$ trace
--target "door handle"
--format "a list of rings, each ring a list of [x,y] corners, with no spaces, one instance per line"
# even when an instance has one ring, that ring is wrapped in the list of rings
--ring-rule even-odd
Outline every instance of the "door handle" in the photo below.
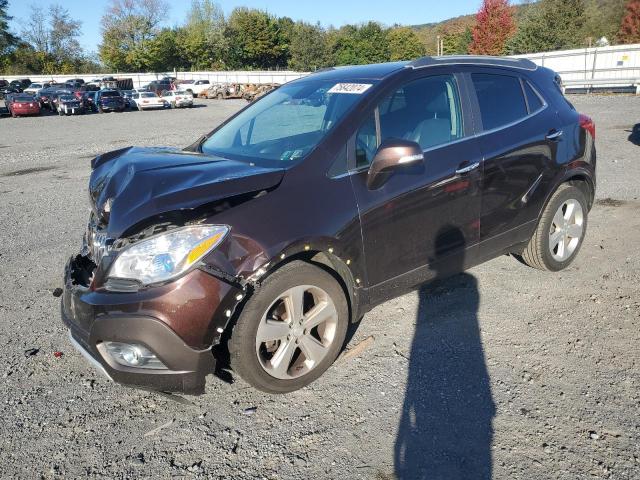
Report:
[[[546,137],[547,140],[554,140],[558,139],[563,135],[563,131],[561,130],[557,130],[559,131],[553,131],[547,134]]]
[[[465,167],[457,169],[455,172],[457,174],[462,174],[470,172],[474,170],[479,167],[480,163],[479,162],[475,162],[475,163],[469,165]]]

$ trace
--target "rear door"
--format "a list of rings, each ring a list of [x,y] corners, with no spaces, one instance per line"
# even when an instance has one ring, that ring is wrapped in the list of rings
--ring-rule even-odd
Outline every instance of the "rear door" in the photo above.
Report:
[[[480,215],[480,253],[482,257],[489,257],[517,243],[528,240],[535,226],[542,201],[555,172],[558,142],[562,141],[562,133],[558,116],[527,78],[509,70],[491,69],[480,69],[467,74],[478,121],[478,141],[484,157],[484,175],[482,189],[482,205]]]
[[[350,150],[355,158],[351,178],[360,213],[369,285],[373,287],[372,298],[382,301],[448,270],[459,271],[474,260],[472,252],[479,239],[481,160],[469,117],[465,115],[466,95],[457,76],[449,73],[420,76],[396,88],[377,105],[360,126],[351,142]],[[424,151],[424,164],[397,169],[382,187],[372,190],[367,187],[368,168],[380,144],[393,137],[418,142]]]

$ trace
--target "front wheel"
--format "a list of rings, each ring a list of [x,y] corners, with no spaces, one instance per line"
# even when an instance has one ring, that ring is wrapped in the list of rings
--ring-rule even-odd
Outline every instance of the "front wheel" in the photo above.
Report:
[[[324,373],[335,360],[344,343],[348,324],[348,307],[342,288],[329,273],[316,266],[300,261],[293,261],[273,273],[247,301],[233,329],[229,344],[231,367],[246,381],[260,390],[271,393],[285,393],[297,390],[311,383]]]
[[[521,259],[529,266],[543,270],[558,271],[567,267],[575,258],[582,244],[587,228],[588,209],[586,196],[582,190],[575,186],[563,183],[553,195],[545,208],[535,232],[521,255]]]

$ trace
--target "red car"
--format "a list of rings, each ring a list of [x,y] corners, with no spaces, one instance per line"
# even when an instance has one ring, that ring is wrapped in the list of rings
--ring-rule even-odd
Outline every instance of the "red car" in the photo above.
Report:
[[[6,101],[6,105],[12,117],[31,115],[40,115],[40,106],[38,101],[32,96],[19,94],[10,96]]]

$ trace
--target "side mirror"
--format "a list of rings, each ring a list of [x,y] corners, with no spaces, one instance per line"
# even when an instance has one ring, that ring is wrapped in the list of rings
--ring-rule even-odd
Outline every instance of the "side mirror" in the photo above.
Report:
[[[367,187],[371,190],[379,188],[384,184],[395,170],[402,167],[420,164],[424,161],[424,157],[422,149],[418,143],[411,141],[400,139],[388,139],[383,142],[378,149],[369,169],[367,180]]]

